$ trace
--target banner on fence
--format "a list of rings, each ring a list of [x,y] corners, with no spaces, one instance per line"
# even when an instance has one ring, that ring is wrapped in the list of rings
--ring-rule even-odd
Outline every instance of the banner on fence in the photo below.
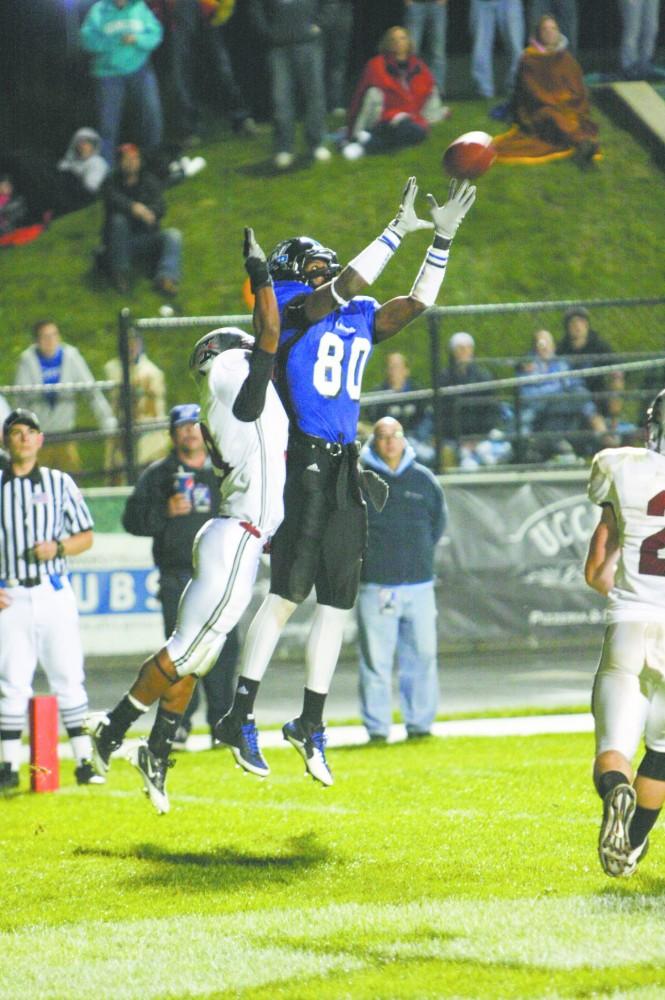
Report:
[[[450,514],[448,530],[436,551],[438,626],[440,645],[547,641],[599,636],[602,630],[604,600],[584,584],[583,567],[587,546],[599,513],[585,498],[585,474],[570,480],[539,481],[536,477],[524,481],[490,476],[465,483],[460,475],[444,485]],[[152,562],[151,539],[107,531],[96,533],[94,547],[76,559],[72,568],[72,582],[79,604],[84,649],[88,655],[141,655],[159,648],[164,639],[158,591],[159,576]],[[290,620],[279,643],[276,657],[302,660],[314,600],[312,595]],[[243,630],[268,590],[270,566],[263,558],[252,601],[240,625]],[[345,635],[346,654],[353,655],[356,636],[355,621],[351,615]]]

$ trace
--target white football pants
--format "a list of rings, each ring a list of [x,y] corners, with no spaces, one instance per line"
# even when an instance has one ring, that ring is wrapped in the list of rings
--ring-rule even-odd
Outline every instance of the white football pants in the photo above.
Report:
[[[29,700],[33,694],[32,682],[38,662],[46,674],[51,692],[56,696],[64,724],[69,728],[81,725],[87,713],[88,700],[84,685],[83,655],[80,637],[78,613],[74,594],[67,578],[62,576],[62,589],[56,590],[49,581],[32,588],[17,587],[8,589],[11,600],[10,606],[0,611],[0,728],[6,730],[22,730]]]
[[[618,751],[632,762],[643,735],[647,748],[665,753],[665,625],[628,622],[611,624],[606,630],[599,664],[594,682],[592,704],[596,733],[596,754],[611,750]]]
[[[235,518],[215,518],[205,523],[196,536],[193,553],[194,572],[180,599],[175,630],[166,643],[166,649],[180,677],[194,673],[201,677],[210,670],[216,660],[230,630],[236,625],[250,601],[261,555],[266,539],[252,534]]]

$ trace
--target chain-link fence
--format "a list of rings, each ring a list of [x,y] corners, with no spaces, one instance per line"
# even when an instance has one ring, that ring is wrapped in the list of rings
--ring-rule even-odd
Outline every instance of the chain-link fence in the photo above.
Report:
[[[585,300],[442,307],[431,308],[417,324],[429,335],[429,357],[418,365],[419,389],[363,393],[361,400],[361,436],[368,434],[374,421],[387,414],[401,420],[419,458],[437,471],[493,467],[499,464],[583,464],[598,448],[640,441],[646,405],[665,383],[665,302],[664,298]],[[79,405],[75,429],[53,429],[44,420],[49,461],[77,474],[83,482],[132,483],[139,469],[168,448],[166,397],[175,387],[163,386],[161,400],[151,399],[145,384],[137,380],[131,352],[131,333],[199,331],[227,325],[252,326],[249,314],[134,318],[127,308],[118,316],[118,377],[96,382],[0,387],[9,405],[34,407],[40,398],[75,397]],[[531,339],[536,331],[549,330],[557,344],[563,336],[565,312],[571,308],[588,310],[591,328],[612,346],[613,353],[574,355],[564,358],[576,372],[529,373]],[[450,364],[448,345],[451,336],[462,330],[473,336],[484,380],[441,386],[441,378]],[[117,421],[112,424],[99,419],[93,399],[97,391],[106,394]],[[528,387],[548,386],[546,397],[549,423],[540,416]],[[403,336],[382,347],[384,354],[393,350],[409,356]],[[524,353],[510,355],[501,351],[503,343],[524,343]]]

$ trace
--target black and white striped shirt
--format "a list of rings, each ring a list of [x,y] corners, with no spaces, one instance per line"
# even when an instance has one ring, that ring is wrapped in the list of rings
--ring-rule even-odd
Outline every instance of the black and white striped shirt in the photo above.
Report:
[[[35,466],[28,475],[21,477],[15,475],[10,468],[0,469],[0,582],[47,579],[52,575],[61,575],[67,572],[66,559],[61,556],[41,563],[37,561],[32,552],[35,543],[46,541],[57,541],[92,528],[93,520],[77,486],[69,475],[58,470]]]

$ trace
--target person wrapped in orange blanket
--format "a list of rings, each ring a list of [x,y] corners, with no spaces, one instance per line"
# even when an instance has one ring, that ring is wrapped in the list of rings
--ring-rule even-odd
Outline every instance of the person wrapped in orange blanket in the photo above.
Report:
[[[571,156],[583,167],[590,166],[595,158],[599,156],[598,127],[591,119],[589,101],[580,65],[567,48],[567,39],[561,33],[555,18],[545,14],[538,22],[533,37],[521,56],[512,103],[513,127],[493,140],[498,152],[498,162],[513,163],[540,163]]]

